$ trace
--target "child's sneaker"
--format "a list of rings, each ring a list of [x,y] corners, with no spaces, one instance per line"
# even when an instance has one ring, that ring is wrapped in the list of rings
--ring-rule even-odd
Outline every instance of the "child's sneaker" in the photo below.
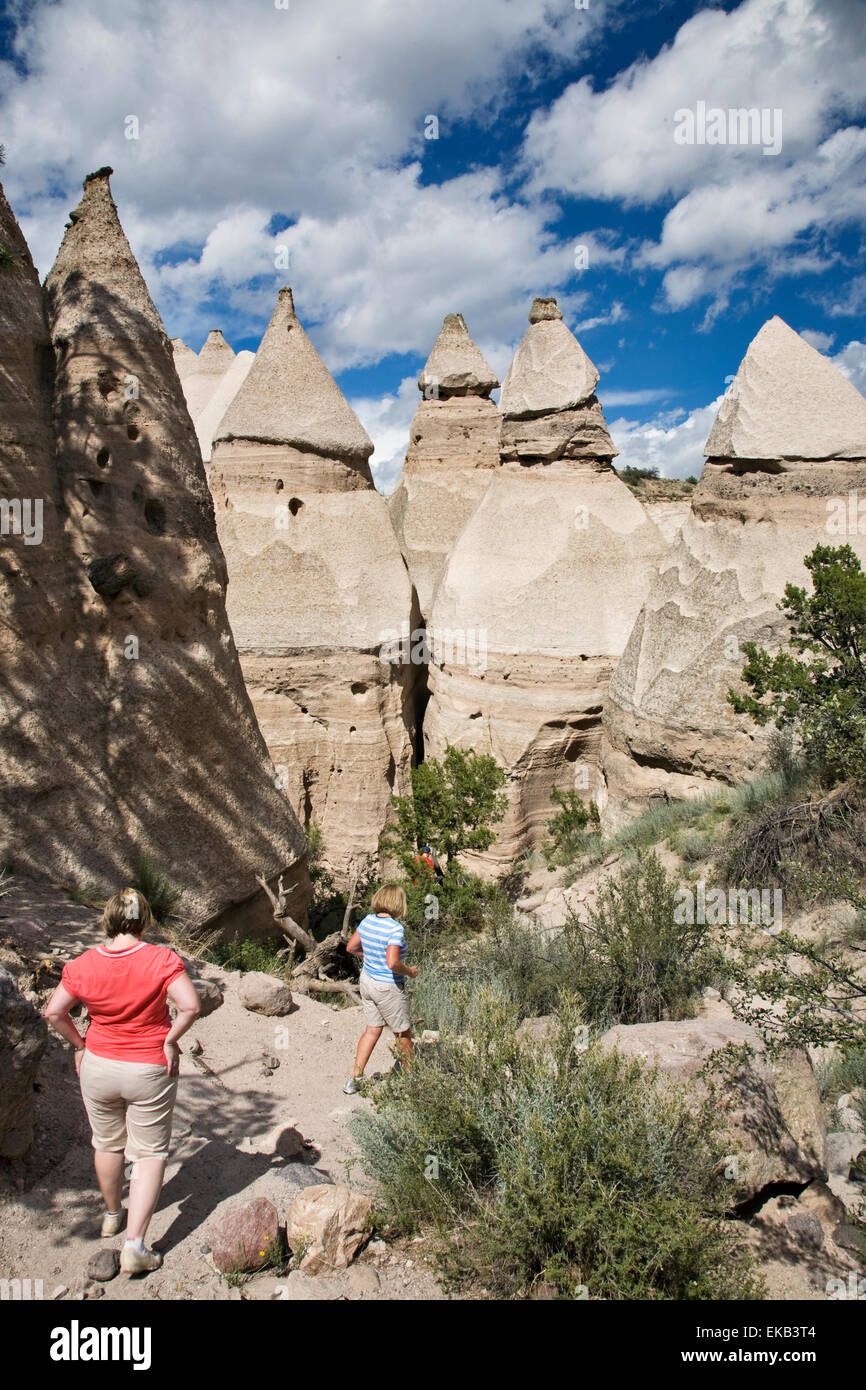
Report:
[[[350,1077],[346,1082],[343,1088],[343,1094],[350,1095],[358,1094],[361,1088],[360,1083],[360,1079],[355,1077]]]

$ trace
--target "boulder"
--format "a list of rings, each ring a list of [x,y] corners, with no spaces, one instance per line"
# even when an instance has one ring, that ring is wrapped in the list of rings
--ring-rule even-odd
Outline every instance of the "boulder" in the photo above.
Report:
[[[200,1009],[200,1016],[204,1018],[221,1006],[223,1002],[223,993],[216,981],[197,979],[192,982],[197,993]]]
[[[828,1132],[827,1139],[827,1163],[830,1174],[847,1175],[859,1153],[866,1145],[866,1133],[848,1131]]]
[[[255,1271],[262,1268],[273,1258],[273,1251],[280,1249],[279,1217],[275,1207],[267,1198],[259,1197],[248,1202],[230,1207],[220,1212],[209,1228],[208,1235],[211,1257],[216,1268],[222,1273]]]
[[[751,1049],[751,1058],[709,1073],[717,1095],[721,1116],[726,1116],[727,1158],[736,1160],[736,1200],[745,1201],[773,1183],[806,1183],[827,1178],[827,1149],[821,1101],[813,1070],[805,1052],[797,1050],[771,1061],[757,1031],[739,1020],[697,1019],[685,1021],[619,1025],[605,1032],[600,1043],[658,1067],[661,1076],[687,1083],[697,1100],[707,1095],[707,1080],[698,1074],[711,1057],[726,1047]]]
[[[241,1003],[250,1011],[270,1016],[282,1016],[291,1012],[293,1004],[290,986],[286,982],[265,973],[250,971],[242,976],[238,989],[238,993]]]
[[[47,1045],[47,1027],[41,1016],[19,992],[14,980],[7,970],[0,966],[0,1158],[19,1158],[26,1154],[33,1141],[34,1087],[40,1062]]]
[[[343,1185],[318,1185],[303,1189],[294,1200],[287,1214],[286,1233],[289,1246],[297,1254],[301,1254],[300,1269],[310,1274],[347,1268],[369,1236],[373,1206],[370,1198]]]

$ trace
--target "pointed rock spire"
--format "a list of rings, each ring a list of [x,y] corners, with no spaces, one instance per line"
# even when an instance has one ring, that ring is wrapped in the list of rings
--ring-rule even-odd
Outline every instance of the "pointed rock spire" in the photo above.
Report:
[[[529,327],[524,334],[502,386],[500,409],[506,418],[526,418],[551,412],[572,409],[592,399],[599,377],[598,371],[564,323],[555,299],[535,298],[529,316]]]
[[[374,446],[296,317],[291,289],[284,286],[249,373],[220,424],[214,441],[243,439],[291,446],[303,452],[313,452],[328,458],[344,460],[365,468]]]
[[[200,453],[172,360],[171,346],[119,222],[105,170],[89,178],[45,287],[57,363],[53,408],[70,549],[77,561],[83,603],[73,640],[86,652],[90,698],[81,711],[87,726],[78,761],[92,779],[91,762],[109,783],[125,836],[86,837],[70,823],[80,865],[89,869],[97,852],[112,859],[114,887],[126,878],[135,853],[165,864],[183,864],[184,905],[192,921],[203,924],[242,906],[245,930],[255,921],[269,930],[271,909],[254,887],[257,872],[267,879],[289,869],[301,888],[301,913],[308,888],[302,832],[286,799],[281,795],[245,688],[225,608],[225,566]]]
[[[723,400],[704,450],[709,459],[866,459],[866,400],[846,377],[777,315],[764,324],[749,346],[728,393]]]
[[[187,376],[194,370],[198,362],[198,355],[180,337],[171,339],[174,362],[179,378],[182,384]]]
[[[255,354],[247,349],[237,353],[228,369],[219,380],[213,393],[204,408],[194,420],[204,462],[209,462],[212,456],[213,436],[224,415],[247,376],[255,359]]]
[[[190,365],[183,378],[184,393],[192,419],[196,421],[215,394],[219,385],[234,362],[235,354],[220,329],[212,329],[194,363]]]
[[[418,386],[426,398],[444,398],[470,395],[486,397],[500,384],[495,374],[470,336],[462,313],[446,314],[440,333],[418,380]]]

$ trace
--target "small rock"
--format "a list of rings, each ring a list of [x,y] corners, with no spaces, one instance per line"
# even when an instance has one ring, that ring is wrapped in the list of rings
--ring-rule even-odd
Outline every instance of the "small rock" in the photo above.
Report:
[[[119,1271],[120,1258],[117,1249],[104,1248],[95,1252],[87,1262],[87,1274],[90,1279],[100,1282],[107,1282],[114,1278]]]
[[[264,1059],[264,1067],[269,1070],[273,1071],[279,1068],[280,1064],[279,1060],[274,1056],[266,1056]]]
[[[861,1149],[854,1159],[850,1167],[848,1175],[848,1182],[866,1183],[866,1149]]]
[[[82,1297],[86,1300],[91,1299],[96,1299],[104,1297],[105,1290],[101,1283],[90,1283],[85,1286]]]
[[[301,1191],[293,1201],[287,1214],[286,1233],[288,1244],[293,1251],[304,1250],[300,1268],[311,1274],[347,1268],[367,1238],[372,1214],[372,1203],[369,1197],[340,1184],[312,1186]]]
[[[55,1289],[51,1295],[51,1300],[54,1301],[58,1300],[64,1296],[69,1292],[68,1286],[62,1285]]]
[[[856,1227],[846,1222],[836,1226],[833,1232],[833,1239],[836,1245],[854,1252],[861,1256],[866,1256],[866,1236]]]
[[[189,1051],[191,1055],[198,1056],[202,1054],[204,1049],[202,1043],[196,1038],[189,1046]]]
[[[844,1175],[848,1173],[850,1166],[866,1142],[866,1136],[862,1133],[853,1133],[845,1131],[838,1131],[827,1134],[827,1165],[830,1173]]]
[[[356,1296],[379,1291],[380,1286],[380,1279],[375,1269],[369,1264],[356,1264],[347,1270],[344,1279],[347,1289]]]
[[[787,1228],[798,1245],[805,1249],[815,1251],[821,1248],[824,1242],[824,1232],[820,1221],[815,1213],[811,1211],[797,1211],[787,1219]]]
[[[216,981],[197,979],[193,981],[200,1008],[200,1016],[205,1017],[212,1013],[223,1004],[223,993]]]
[[[229,1208],[218,1215],[208,1233],[211,1255],[215,1268],[222,1273],[255,1271],[267,1264],[272,1250],[279,1248],[279,1220],[277,1210],[269,1200],[262,1196],[248,1202]]]

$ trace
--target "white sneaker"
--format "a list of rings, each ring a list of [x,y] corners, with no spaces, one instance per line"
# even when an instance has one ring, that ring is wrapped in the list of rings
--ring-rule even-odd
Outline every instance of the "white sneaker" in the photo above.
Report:
[[[347,1095],[352,1095],[360,1093],[360,1079],[355,1077],[350,1077],[346,1082],[343,1089],[343,1093]]]

